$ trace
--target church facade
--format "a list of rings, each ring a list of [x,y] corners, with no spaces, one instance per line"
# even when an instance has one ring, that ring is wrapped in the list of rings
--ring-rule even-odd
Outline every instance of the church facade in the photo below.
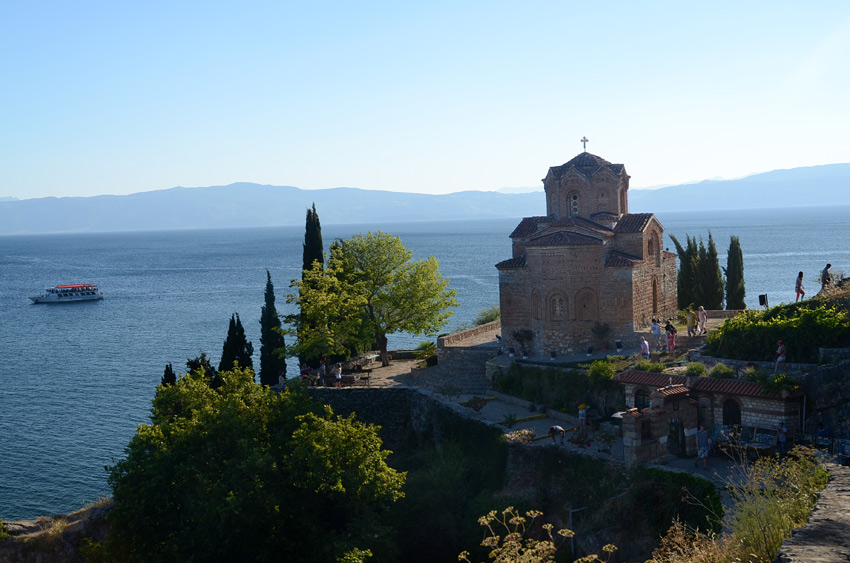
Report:
[[[530,355],[572,355],[588,349],[612,346],[617,340],[629,347],[638,346],[640,335],[635,331],[645,331],[653,317],[675,317],[677,302],[677,255],[663,250],[663,227],[652,213],[628,213],[629,177],[622,164],[613,164],[593,154],[584,152],[561,166],[551,167],[543,180],[547,205],[546,216],[525,217],[512,232],[512,257],[495,265],[499,272],[501,317],[503,340],[517,351],[524,350]]]

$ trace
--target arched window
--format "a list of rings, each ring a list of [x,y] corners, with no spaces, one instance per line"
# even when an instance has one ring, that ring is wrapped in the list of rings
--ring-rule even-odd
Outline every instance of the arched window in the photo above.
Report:
[[[638,409],[638,410],[642,410],[649,407],[650,403],[649,393],[645,389],[641,389],[636,391],[634,399],[634,407]]]
[[[656,267],[661,267],[661,251],[659,238],[657,232],[652,231],[649,237],[647,247],[647,254],[649,258],[653,260]]]
[[[566,309],[565,301],[562,295],[556,294],[550,298],[550,312],[551,318],[556,319],[560,319],[564,317]]]
[[[577,194],[573,194],[571,197],[570,207],[572,216],[578,216],[579,210],[579,198]]]
[[[535,292],[532,296],[532,318],[538,320],[542,318],[541,311],[541,299],[539,294],[535,290]]]

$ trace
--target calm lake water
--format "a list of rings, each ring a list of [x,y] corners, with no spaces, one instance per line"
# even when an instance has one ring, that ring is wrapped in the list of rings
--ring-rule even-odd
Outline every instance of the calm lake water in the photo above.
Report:
[[[205,351],[217,365],[231,313],[238,312],[258,355],[260,314],[268,268],[276,288],[278,310],[288,312],[282,295],[288,291],[289,281],[299,276],[304,227],[229,230],[0,237],[0,350],[4,351],[0,369],[0,518],[15,519],[70,511],[109,493],[104,467],[119,458],[138,424],[147,422],[151,399],[168,361],[181,373],[187,359]],[[768,293],[771,304],[793,300],[795,274],[803,269],[811,295],[817,291],[817,274],[828,260],[836,271],[850,272],[850,207],[659,214],[663,226],[683,242],[686,234],[706,237],[710,228],[724,264],[730,234],[739,235],[743,249],[748,306],[757,307],[757,294]],[[398,235],[417,258],[436,256],[460,301],[448,330],[469,322],[479,310],[498,304],[498,276],[493,264],[510,256],[510,234],[519,219],[497,220],[370,225],[323,226],[325,245],[337,237],[378,229]],[[50,284],[96,282],[106,294],[104,301],[63,305],[32,305],[28,298]],[[413,348],[422,338],[393,334],[390,347]]]

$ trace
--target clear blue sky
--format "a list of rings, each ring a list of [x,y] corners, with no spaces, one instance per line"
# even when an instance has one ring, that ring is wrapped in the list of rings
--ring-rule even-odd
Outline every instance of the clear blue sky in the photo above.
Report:
[[[580,138],[588,136],[590,152],[627,167],[634,188],[719,177],[731,178],[774,169],[850,161],[850,2],[842,0],[809,3],[776,1],[690,3],[676,2],[481,1],[375,2],[58,1],[6,2],[0,6],[0,195],[20,198],[130,193],[181,186],[219,185],[242,181],[315,189],[341,186],[428,193],[538,185],[550,166],[562,164],[581,151]]]

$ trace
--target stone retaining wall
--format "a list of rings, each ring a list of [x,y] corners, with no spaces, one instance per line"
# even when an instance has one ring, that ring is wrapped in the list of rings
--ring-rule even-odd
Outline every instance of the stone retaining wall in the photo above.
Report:
[[[485,333],[499,330],[501,326],[501,320],[497,320],[481,325],[477,326],[467,330],[444,336],[438,337],[437,342],[437,347],[456,346],[460,345],[465,341],[473,338]]]

